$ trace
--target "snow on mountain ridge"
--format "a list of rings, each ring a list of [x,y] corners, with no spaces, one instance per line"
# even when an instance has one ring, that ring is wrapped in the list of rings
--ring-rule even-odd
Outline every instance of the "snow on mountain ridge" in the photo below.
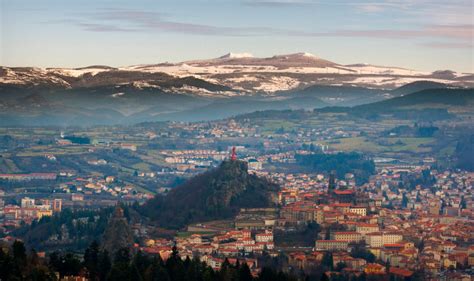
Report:
[[[218,58],[172,63],[142,64],[115,68],[111,67],[96,65],[80,68],[30,68],[0,67],[0,84],[11,84],[35,86],[40,85],[52,85],[67,88],[80,86],[87,87],[96,83],[132,83],[135,88],[156,88],[160,90],[174,92],[183,92],[192,94],[228,96],[238,94],[251,94],[261,92],[269,94],[301,88],[313,85],[326,85],[330,86],[345,85],[389,89],[411,82],[422,80],[462,86],[469,86],[474,84],[473,75],[445,71],[425,72],[397,67],[381,66],[361,63],[357,64],[343,65],[320,58],[310,53],[300,52],[297,53],[277,55],[262,58],[254,57],[249,53],[229,53]],[[205,83],[203,87],[198,86],[176,87],[171,85],[167,79],[186,78],[188,77],[203,80],[214,85],[225,86],[233,90],[228,92],[207,89]],[[166,75],[151,75],[155,73],[162,73]],[[100,73],[104,75],[95,76]]]
[[[234,53],[230,52],[218,58],[221,59],[228,59],[245,58],[253,58],[254,56],[250,53],[246,52],[242,53]]]
[[[305,52],[301,54],[306,57],[318,58],[318,57],[310,53]]]

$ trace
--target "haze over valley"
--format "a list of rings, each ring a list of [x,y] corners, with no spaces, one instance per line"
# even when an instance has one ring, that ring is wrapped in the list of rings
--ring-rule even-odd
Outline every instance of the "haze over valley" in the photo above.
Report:
[[[31,125],[52,124],[56,125],[113,124],[117,122],[133,123],[147,121],[162,121],[173,120],[193,121],[217,119],[259,110],[304,109],[322,108],[328,106],[352,106],[384,100],[420,90],[436,88],[468,88],[474,85],[474,74],[445,70],[424,72],[397,67],[376,66],[365,64],[343,65],[319,58],[309,53],[299,53],[261,58],[256,58],[247,53],[239,54],[230,53],[214,59],[188,61],[180,63],[163,63],[123,67],[95,66],[73,68],[2,67],[0,73],[0,105],[3,109],[1,124]]]

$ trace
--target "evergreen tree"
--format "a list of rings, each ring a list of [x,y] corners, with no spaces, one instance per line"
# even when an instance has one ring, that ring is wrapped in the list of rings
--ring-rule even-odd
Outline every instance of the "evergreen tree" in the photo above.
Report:
[[[335,270],[340,272],[341,271],[346,267],[348,266],[343,262],[338,262],[340,263],[337,263]]]
[[[325,236],[325,240],[329,240],[330,238],[330,228],[327,228],[326,231]]]
[[[50,254],[49,263],[49,267],[54,271],[59,272],[61,276],[70,276],[78,274],[82,268],[81,262],[72,253],[68,253],[62,254],[57,252],[53,252],[55,253]]]
[[[20,277],[23,276],[27,262],[26,250],[24,245],[22,241],[15,240],[12,246],[13,258],[13,267],[12,269],[16,275]]]
[[[143,281],[142,275],[141,274],[139,270],[135,264],[132,264],[130,268],[130,280],[133,281]]]
[[[404,192],[402,196],[402,201],[401,203],[403,208],[407,208],[408,204],[408,199],[405,192]]]
[[[0,280],[16,280],[12,277],[14,277],[14,271],[13,261],[10,255],[9,254],[4,252],[2,248],[0,248]]]
[[[158,254],[158,257],[155,257],[151,265],[147,270],[145,276],[145,280],[150,281],[169,281],[171,280],[167,271],[160,256]]]
[[[261,270],[258,280],[259,281],[273,281],[277,278],[275,273],[271,268],[265,267]]]
[[[99,279],[99,244],[95,241],[94,240],[86,250],[84,254],[84,259],[83,264],[84,266],[87,270],[89,274],[89,279],[93,281]]]
[[[226,259],[223,263],[219,272],[215,271],[210,267],[198,259],[192,259],[188,256],[183,262],[175,246],[173,252],[164,264],[158,254],[153,258],[140,252],[132,256],[127,248],[118,249],[115,254],[113,264],[111,264],[108,252],[99,250],[100,246],[95,242],[91,243],[84,254],[84,259],[82,263],[74,254],[68,252],[64,253],[54,252],[49,255],[49,268],[45,266],[44,262],[33,249],[27,256],[20,241],[6,253],[0,248],[0,280],[34,280],[57,280],[54,272],[59,272],[61,279],[65,276],[82,276],[88,272],[90,280],[97,281],[111,280],[132,281],[251,281],[264,281],[268,280],[277,281],[288,281],[297,280],[292,275],[267,267],[263,268],[259,277],[254,279],[247,263],[236,262],[234,266]],[[22,271],[15,270],[15,264],[23,264]],[[274,261],[275,268],[280,268],[282,263]],[[308,277],[302,273],[299,279],[304,280]]]
[[[132,281],[132,270],[130,264],[130,253],[128,249],[129,248],[120,248],[116,253],[114,258],[114,262],[110,271],[110,272],[107,277],[107,280],[112,281],[117,281],[128,280]]]
[[[385,267],[385,270],[387,274],[390,272],[390,263],[389,259],[387,259]]]
[[[168,259],[166,261],[165,266],[168,273],[172,281],[173,280],[181,281],[185,279],[184,267],[183,262],[180,257],[176,245],[174,245],[172,249],[172,253]]]
[[[227,258],[226,257],[223,263],[222,262],[221,268],[219,272],[219,280],[226,281],[231,281],[233,280],[233,276],[234,270],[230,264]]]
[[[238,270],[239,274],[238,273],[239,279],[241,281],[252,281],[253,279],[250,269],[245,261],[239,268]]]
[[[150,267],[152,265],[152,261],[149,257],[145,255],[140,251],[138,251],[135,255],[133,259],[132,265],[136,267],[138,270],[138,271],[142,273],[146,271],[146,269]]]
[[[111,261],[108,253],[107,250],[103,250],[99,255],[98,268],[99,276],[99,280],[104,281],[105,281],[111,269]]]
[[[331,270],[333,270],[333,257],[331,252],[325,252],[322,259],[321,263],[324,267],[325,266]]]

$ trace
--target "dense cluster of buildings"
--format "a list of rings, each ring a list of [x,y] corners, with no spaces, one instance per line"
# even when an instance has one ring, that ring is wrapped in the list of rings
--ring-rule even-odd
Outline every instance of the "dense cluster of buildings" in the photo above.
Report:
[[[285,180],[289,182],[279,194],[279,200],[282,205],[279,219],[276,225],[282,229],[315,221],[326,229],[316,240],[313,252],[297,252],[289,255],[290,261],[295,267],[310,267],[321,263],[323,253],[329,252],[333,253],[334,269],[340,261],[344,264],[346,271],[370,274],[390,274],[408,278],[416,272],[421,272],[433,280],[463,280],[473,272],[468,269],[474,267],[473,243],[474,217],[473,194],[474,174],[465,172],[438,172],[427,167],[414,165],[385,167],[365,185],[347,188],[346,182],[336,190],[328,190],[323,176],[313,175],[286,176]],[[361,245],[374,256],[375,262],[369,263],[354,257],[353,252]],[[424,175],[430,182],[430,188],[422,188],[421,184],[407,190],[403,184],[410,178],[421,179]],[[458,277],[450,275],[451,270],[457,270]]]
[[[340,180],[320,174],[269,174],[259,170],[255,173],[279,182],[283,187],[277,197],[279,208],[242,209],[229,226],[223,228],[215,227],[211,224],[190,225],[186,236],[177,236],[174,240],[154,239],[147,235],[144,244],[139,246],[145,252],[158,254],[165,259],[171,254],[173,245],[176,245],[181,255],[197,257],[215,269],[219,269],[226,258],[230,263],[246,262],[255,275],[259,269],[259,257],[264,253],[274,256],[284,253],[287,258],[289,267],[309,271],[322,265],[326,255],[331,254],[332,270],[325,272],[329,277],[333,275],[356,276],[363,274],[377,276],[393,276],[402,280],[407,280],[421,274],[425,280],[469,280],[474,264],[474,223],[473,192],[474,174],[463,172],[438,172],[422,165],[409,167],[401,166],[384,167],[364,185],[357,186],[350,173]],[[317,223],[320,228],[311,248],[297,247],[292,249],[274,243],[274,233],[285,235],[302,229],[310,223]],[[429,169],[430,188],[422,188],[420,184],[411,189],[404,188],[403,183],[409,178],[418,178]]]
[[[0,213],[0,217],[3,221],[3,226],[11,226],[16,227],[23,223],[30,223],[34,220],[38,220],[45,216],[52,216],[54,213],[61,212],[62,208],[62,199],[56,199],[51,200],[47,199],[37,200],[27,197],[21,199],[21,205],[4,205],[3,199],[1,203],[2,204]]]
[[[253,273],[257,274],[259,269],[258,264],[258,259],[248,257],[261,254],[265,251],[270,251],[274,250],[273,232],[269,230],[257,232],[253,232],[249,230],[232,230],[219,232],[211,235],[208,234],[204,235],[195,233],[186,237],[177,237],[173,240],[159,239],[147,239],[140,249],[145,252],[151,254],[158,254],[162,259],[166,260],[172,253],[173,246],[176,246],[182,258],[191,257],[196,257],[210,266],[215,270],[219,270],[226,258],[232,264],[237,262],[242,263],[247,263]]]

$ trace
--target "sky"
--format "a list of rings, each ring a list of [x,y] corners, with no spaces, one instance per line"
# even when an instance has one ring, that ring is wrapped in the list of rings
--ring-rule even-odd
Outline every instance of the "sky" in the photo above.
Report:
[[[342,64],[363,63],[391,66],[397,66],[426,71],[450,69],[461,72],[474,72],[474,9],[472,0],[427,1],[423,0],[320,0],[194,0],[154,1],[134,0],[128,1],[74,0],[0,0],[0,65],[7,66],[64,67],[79,67],[95,65],[123,66],[219,57],[229,52],[239,53],[246,52],[258,57],[267,57],[277,54],[305,52]]]

